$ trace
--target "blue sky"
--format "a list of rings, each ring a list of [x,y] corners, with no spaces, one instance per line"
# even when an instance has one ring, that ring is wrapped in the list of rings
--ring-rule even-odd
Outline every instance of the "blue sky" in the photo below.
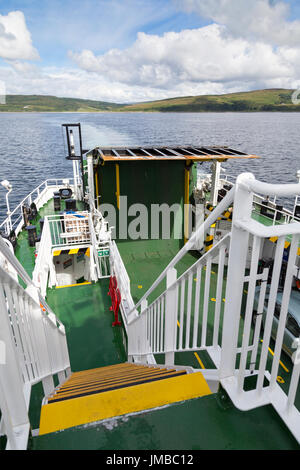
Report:
[[[68,53],[69,49],[79,52],[83,49],[91,49],[97,54],[104,53],[113,48],[124,49],[134,42],[139,31],[151,34],[162,34],[169,31],[179,32],[183,29],[197,28],[208,22],[193,13],[181,12],[172,0],[95,0],[48,0],[42,1],[32,0],[20,1],[11,0],[7,1],[0,1],[0,14],[4,15],[17,9],[23,12],[34,43],[38,48],[39,53],[44,65],[61,65],[69,62]]]
[[[284,87],[298,88],[300,49],[300,2],[295,0],[74,0],[55,0],[0,0],[0,80],[6,84],[7,93],[39,93],[127,102],[193,94],[221,93],[259,88]]]

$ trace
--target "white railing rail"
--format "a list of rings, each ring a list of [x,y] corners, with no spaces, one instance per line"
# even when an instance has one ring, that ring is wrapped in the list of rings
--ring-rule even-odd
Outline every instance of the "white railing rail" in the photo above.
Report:
[[[91,238],[89,219],[89,213],[85,211],[74,214],[70,214],[66,213],[59,215],[47,216],[46,218],[49,223],[51,238],[51,243],[53,248],[58,248],[73,245],[89,245]]]
[[[174,364],[175,352],[207,350],[216,366],[219,366],[221,348],[219,331],[224,308],[223,298],[226,281],[224,277],[224,270],[230,243],[230,234],[228,234],[205,255],[201,258],[182,275],[177,279],[177,271],[172,267],[167,274],[167,289],[153,302],[149,305],[144,301],[141,315],[133,320],[129,326],[129,356],[146,356],[150,354],[166,353],[165,364]]]
[[[250,174],[243,174],[237,179],[231,240],[231,247],[228,264],[226,298],[222,336],[222,351],[220,369],[220,380],[235,405],[242,410],[249,410],[267,404],[272,404],[298,441],[300,443],[300,412],[295,406],[296,391],[298,387],[300,368],[299,357],[296,361],[298,351],[296,342],[290,384],[286,394],[277,382],[280,360],[287,323],[292,286],[299,269],[297,265],[300,235],[300,223],[296,222],[268,227],[257,222],[251,218],[254,193],[288,197],[300,194],[300,185],[271,185],[259,182]],[[271,237],[277,238],[272,274],[267,298],[266,291],[267,275],[258,283],[257,277],[260,255],[263,243]],[[288,260],[285,269],[285,278],[281,295],[279,319],[277,329],[274,330],[275,310],[282,281],[284,250],[289,245]],[[246,281],[248,283],[245,316],[242,324],[240,318],[242,297]],[[257,375],[256,383],[248,390],[245,384],[249,375]],[[251,250],[250,276],[245,276],[247,254]],[[257,311],[257,319],[253,333],[251,327],[254,307]],[[270,358],[269,351],[271,336],[275,342],[274,355]],[[264,325],[263,332],[261,328],[262,321]],[[249,344],[251,336],[253,345]]]
[[[43,230],[41,236],[41,240],[39,244],[38,252],[33,273],[33,282],[40,290],[43,297],[47,296],[46,295],[48,284],[51,288],[55,283],[56,276],[55,273],[55,269],[52,260],[52,243],[49,222],[47,216],[44,220]]]
[[[115,276],[117,280],[117,284],[120,291],[121,297],[121,303],[120,308],[123,320],[123,323],[127,331],[129,319],[130,312],[132,312],[134,308],[134,302],[131,295],[130,280],[126,269],[116,244],[115,241],[110,241],[110,270],[111,276]]]
[[[193,249],[198,239],[203,240],[204,236],[209,230],[212,224],[214,224],[219,217],[225,212],[232,203],[234,198],[235,188],[234,186],[218,205],[215,209],[207,218],[203,224],[199,227],[198,227],[194,233],[184,246],[177,254],[141,299],[130,312],[130,315],[136,315],[139,307],[145,302],[146,302],[150,294],[159,286],[162,281],[166,279],[168,273],[171,269],[175,268],[178,262],[185,256],[188,251]]]
[[[245,173],[239,176],[234,187],[200,227],[183,250],[177,255],[133,310],[134,314],[128,326],[128,357],[139,356],[141,361],[146,361],[149,354],[165,354],[165,364],[175,364],[175,353],[181,351],[207,350],[217,369],[215,376],[228,393],[235,406],[242,410],[248,410],[271,403],[296,438],[300,443],[300,412],[294,404],[300,375],[300,338],[295,338],[293,362],[289,383],[285,391],[277,381],[289,310],[292,286],[296,276],[299,280],[299,262],[300,222],[294,221],[288,224],[266,226],[252,219],[253,201],[257,194],[288,197],[300,194],[300,185],[270,185],[256,181],[253,175]],[[178,279],[174,266],[187,250],[191,249],[199,231],[206,231],[231,203],[233,201],[233,217],[231,233],[225,237]],[[276,243],[273,268],[260,269],[260,262],[264,244],[271,238]],[[148,306],[147,298],[166,276],[168,288]],[[279,317],[275,310],[279,292],[281,296]],[[270,356],[269,352],[271,337],[274,341],[274,353]],[[276,314],[279,319],[277,329],[272,328]],[[247,304],[243,312],[243,300]],[[250,376],[254,382],[249,386]],[[142,311],[138,316],[139,305]]]
[[[1,434],[6,434],[8,439],[7,449],[26,449],[30,424],[28,414],[31,386],[42,381],[45,394],[50,393],[54,388],[53,375],[58,374],[60,382],[64,381],[70,372],[70,364],[65,330],[23,268],[0,237],[0,256],[8,262],[28,288],[24,289],[7,271],[0,267],[0,343],[2,355],[0,359],[0,401],[1,419],[0,428]]]
[[[24,223],[23,218],[23,213],[22,208],[25,204],[29,206],[33,203],[35,203],[38,210],[47,202],[53,197],[53,192],[57,191],[62,188],[69,187],[73,190],[74,184],[73,178],[68,178],[66,179],[49,179],[45,181],[27,195],[10,214],[0,225],[0,230],[4,229],[7,235],[10,233],[11,229],[15,230],[17,236],[19,232],[20,232]]]

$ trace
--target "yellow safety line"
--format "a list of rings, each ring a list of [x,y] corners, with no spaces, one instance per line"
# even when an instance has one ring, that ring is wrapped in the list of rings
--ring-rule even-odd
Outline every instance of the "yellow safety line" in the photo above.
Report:
[[[69,255],[76,254],[78,254],[79,250],[79,248],[75,249],[71,249],[69,252]]]
[[[180,323],[177,319],[177,324],[180,329]]]
[[[90,282],[83,282],[85,283],[76,284],[61,286],[56,286],[56,289],[61,289],[69,287],[75,287],[80,286],[93,284]]]
[[[117,205],[117,206],[120,211],[120,171],[119,164],[116,164],[116,187]]]
[[[194,354],[202,369],[205,369],[205,367],[198,354],[197,353],[196,351]]]
[[[279,362],[280,364],[287,373],[289,373],[289,371],[285,365],[283,364],[281,360]],[[272,348],[268,348],[268,349],[272,356],[274,356],[274,352],[270,349]],[[262,344],[263,342],[263,340],[259,340],[261,341]]]
[[[96,206],[98,206],[99,196],[99,190],[98,173],[98,168],[97,166],[95,173],[95,182],[96,198]]]

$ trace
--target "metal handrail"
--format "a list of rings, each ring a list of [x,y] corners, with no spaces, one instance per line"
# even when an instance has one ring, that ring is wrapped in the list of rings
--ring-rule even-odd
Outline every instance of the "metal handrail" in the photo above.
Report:
[[[138,309],[144,300],[146,300],[149,296],[166,277],[169,270],[175,267],[180,260],[185,256],[187,252],[193,248],[195,243],[199,238],[202,234],[209,230],[210,226],[226,211],[233,201],[235,192],[235,185],[233,187],[218,205],[211,213],[205,221],[195,232],[185,245],[177,254],[164,270],[145,294],[135,306],[129,313],[129,316]]]

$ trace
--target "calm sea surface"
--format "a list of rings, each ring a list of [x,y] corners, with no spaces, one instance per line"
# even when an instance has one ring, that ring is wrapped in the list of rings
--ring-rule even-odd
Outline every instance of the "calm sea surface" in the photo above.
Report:
[[[73,114],[52,113],[38,114],[0,113],[0,181],[7,179],[13,186],[13,191],[10,196],[11,208],[15,207],[28,193],[46,179],[58,177],[72,177],[72,162],[66,161],[61,124],[66,123],[82,123],[84,148],[88,149],[97,145],[109,146],[162,145],[227,145],[239,150],[260,155],[262,159],[255,161],[251,160],[243,162],[237,160],[224,164],[226,171],[235,176],[244,171],[251,172],[259,179],[268,182],[296,183],[296,171],[300,169],[300,113],[205,113],[201,114],[191,113],[183,114],[179,113],[157,114],[140,113],[136,114],[127,113]],[[0,186],[0,220],[4,219],[6,212],[5,195],[6,191]],[[205,164],[203,168],[209,170],[209,164]]]

